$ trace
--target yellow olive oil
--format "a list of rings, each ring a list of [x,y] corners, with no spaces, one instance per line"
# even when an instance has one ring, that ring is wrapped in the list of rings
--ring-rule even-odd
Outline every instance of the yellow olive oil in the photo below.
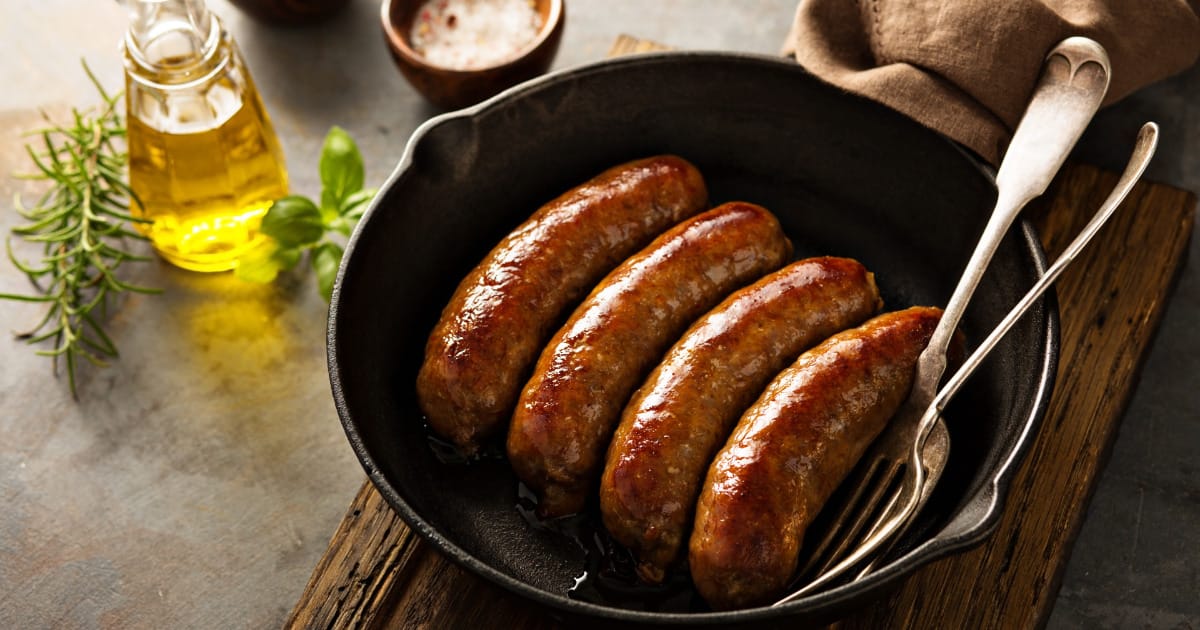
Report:
[[[262,239],[257,230],[262,216],[273,201],[287,194],[287,176],[280,147],[256,91],[243,93],[241,106],[230,117],[214,127],[198,130],[184,126],[180,132],[153,129],[135,117],[127,119],[130,183],[141,204],[142,215],[154,222],[140,226],[162,256],[180,267],[200,271],[221,271],[233,268],[237,257],[255,246]]]
[[[223,271],[235,268],[238,258],[267,238],[258,232],[262,216],[273,201],[287,194],[287,177],[282,151],[258,93],[238,49],[217,16],[207,10],[202,0],[135,0],[129,4],[132,19],[125,40],[127,135],[130,186],[138,202],[133,204],[133,213],[151,221],[138,227],[167,261],[195,271]]]

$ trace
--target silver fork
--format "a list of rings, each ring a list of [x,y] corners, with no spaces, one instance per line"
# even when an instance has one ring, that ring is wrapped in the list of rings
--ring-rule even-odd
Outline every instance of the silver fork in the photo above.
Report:
[[[1059,277],[1109,219],[1137,182],[1152,158],[1157,147],[1158,125],[1147,121],[1139,131],[1131,157],[1115,187],[1089,222],[1046,272],[1014,307],[944,385],[922,417],[917,435],[940,428],[945,443],[936,445],[932,444],[935,433],[931,432],[921,452],[921,464],[929,471],[916,506],[890,541],[894,543],[899,534],[912,522],[925,504],[937,481],[948,456],[948,436],[941,413],[966,381],[1003,337]],[[873,570],[881,556],[877,554],[859,574],[859,579]]]
[[[818,566],[816,579],[774,604],[781,605],[815,591],[858,564],[898,532],[932,486],[926,478],[939,476],[949,447],[949,436],[939,415],[935,413],[933,422],[921,422],[933,401],[946,364],[948,347],[967,305],[1004,235],[1026,204],[1044,192],[1095,113],[1107,91],[1111,70],[1106,52],[1097,42],[1083,37],[1074,37],[1061,41],[1046,57],[1041,75],[1030,102],[1016,130],[996,176],[997,204],[931,339],[919,359],[913,387],[902,408],[859,467],[863,477],[848,481],[857,489],[834,519],[801,575]],[[866,539],[855,544],[858,534],[874,519]],[[888,493],[901,471],[905,474],[898,490]],[[928,449],[930,459],[921,465]]]

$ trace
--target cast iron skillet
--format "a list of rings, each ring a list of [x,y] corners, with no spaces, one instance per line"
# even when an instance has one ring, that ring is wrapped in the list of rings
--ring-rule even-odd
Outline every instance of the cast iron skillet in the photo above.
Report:
[[[948,412],[953,447],[947,471],[921,522],[886,566],[864,581],[820,593],[783,607],[713,613],[688,590],[665,602],[581,601],[566,595],[587,565],[586,552],[566,535],[531,525],[517,508],[519,484],[499,457],[469,465],[438,460],[415,400],[414,383],[428,332],[459,281],[499,240],[541,204],[613,164],[657,153],[676,153],[694,162],[707,179],[713,204],[735,199],[760,203],[777,214],[801,257],[824,254],[856,257],[874,271],[889,308],[945,303],[990,210],[996,192],[990,173],[945,138],[882,105],[838,91],[784,59],[729,54],[671,53],[618,59],[554,74],[512,89],[477,106],[432,119],[416,131],[401,160],[351,239],[334,289],[328,326],[328,358],[333,395],[349,441],[376,487],[412,528],[454,561],[490,581],[572,619],[662,624],[749,624],[827,620],[895,585],[922,564],[981,542],[996,526],[1012,476],[1046,408],[1056,367],[1058,324],[1054,304],[1040,304],[1014,329]],[[1044,257],[1031,226],[1021,222],[1000,248],[961,326],[970,340],[980,340],[1044,269]]]

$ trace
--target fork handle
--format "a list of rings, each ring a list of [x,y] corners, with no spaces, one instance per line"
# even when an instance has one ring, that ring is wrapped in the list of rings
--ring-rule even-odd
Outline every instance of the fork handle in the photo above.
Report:
[[[1009,312],[989,335],[946,383],[935,398],[933,413],[940,413],[974,371],[1004,336],[1077,257],[1090,241],[1106,223],[1140,178],[1153,156],[1157,146],[1158,128],[1156,123],[1148,122],[1140,129],[1131,158],[1115,187],[1095,215],[1046,272],[1027,293]]]
[[[1084,37],[1071,37],[1060,42],[1047,56],[1041,75],[1030,102],[1014,134],[996,177],[997,193],[996,206],[930,341],[920,357],[910,402],[922,409],[932,402],[939,381],[945,369],[948,346],[968,303],[1000,243],[1021,210],[1027,203],[1044,192],[1099,107],[1108,87],[1111,70],[1107,54],[1097,42]]]

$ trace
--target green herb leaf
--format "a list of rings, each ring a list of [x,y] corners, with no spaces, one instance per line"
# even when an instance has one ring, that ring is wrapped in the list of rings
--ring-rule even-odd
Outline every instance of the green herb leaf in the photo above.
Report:
[[[301,249],[281,247],[278,242],[272,239],[268,239],[238,259],[234,272],[236,277],[245,281],[257,283],[270,283],[277,277],[278,273],[291,269],[297,264],[301,255]]]
[[[258,283],[268,283],[273,281],[279,272],[279,268],[273,260],[273,256],[279,247],[277,242],[272,239],[265,239],[261,244],[238,257],[234,271],[236,277],[244,281]]]
[[[324,242],[313,249],[311,257],[311,264],[317,276],[319,291],[326,301],[330,301],[333,286],[344,250],[337,244],[330,242]]]
[[[293,248],[311,244],[320,240],[325,231],[321,212],[311,200],[297,195],[289,195],[276,201],[264,216],[261,224],[260,231],[276,240],[284,248]]]
[[[270,256],[259,258],[246,256],[239,259],[235,268],[235,274],[238,279],[248,282],[266,284],[274,281],[280,270]]]
[[[128,155],[122,148],[126,128],[119,112],[122,95],[107,93],[84,62],[83,67],[103,101],[99,108],[82,111],[73,108],[70,124],[51,125],[36,132],[39,142],[24,147],[37,171],[21,178],[48,181],[47,190],[32,207],[25,207],[18,194],[14,200],[14,210],[29,223],[12,227],[12,232],[29,242],[42,243],[42,258],[36,265],[19,262],[9,246],[7,256],[15,267],[29,277],[37,295],[27,296],[0,293],[0,298],[43,303],[47,309],[34,329],[17,334],[17,338],[32,344],[51,341],[54,347],[35,352],[64,362],[72,394],[76,394],[75,369],[81,358],[102,366],[104,357],[117,357],[117,346],[102,327],[111,297],[123,291],[153,293],[158,291],[121,280],[119,270],[124,263],[148,260],[146,256],[129,251],[129,240],[145,240],[144,236],[132,230],[132,224],[150,222],[127,212],[137,201],[124,178]]]
[[[237,277],[256,282],[270,282],[283,270],[293,267],[304,251],[311,250],[310,262],[317,275],[319,291],[328,302],[344,248],[329,239],[337,234],[349,236],[376,193],[374,189],[363,189],[364,173],[362,158],[353,140],[344,130],[336,126],[331,128],[323,147],[319,168],[323,189],[320,207],[308,198],[293,195],[278,200],[264,216],[260,230],[272,238],[268,246],[248,252],[239,259],[236,271]]]
[[[339,127],[333,126],[325,138],[319,163],[319,172],[323,188],[320,202],[324,208],[338,209],[349,196],[362,189],[364,181],[364,169],[362,157],[354,141],[348,133]]]
[[[352,220],[345,217],[340,216],[327,223],[327,229],[337,232],[348,237],[352,232],[356,220]]]
[[[338,209],[339,216],[343,216],[352,217],[356,219],[361,216],[377,192],[375,189],[365,189],[355,192],[344,199]]]
[[[283,248],[276,250],[273,256],[273,260],[279,265],[280,271],[286,271],[294,268],[301,258],[302,253],[301,249]]]

